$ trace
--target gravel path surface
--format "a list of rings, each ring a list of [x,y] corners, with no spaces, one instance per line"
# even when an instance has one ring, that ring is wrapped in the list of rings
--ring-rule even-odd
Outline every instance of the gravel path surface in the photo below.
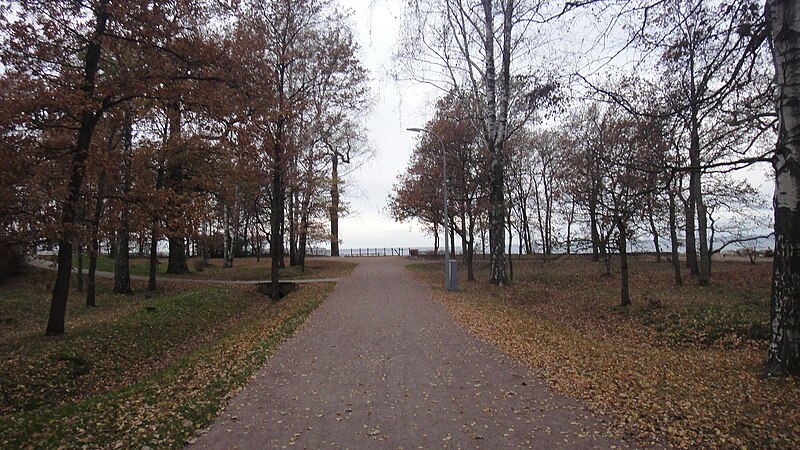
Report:
[[[603,425],[579,402],[551,391],[526,369],[457,326],[442,305],[428,299],[427,292],[404,269],[405,260],[398,258],[363,258],[350,276],[340,281],[335,290],[295,337],[284,344],[250,383],[232,399],[225,410],[205,434],[197,438],[194,448],[491,448],[610,448],[627,444],[602,437]]]

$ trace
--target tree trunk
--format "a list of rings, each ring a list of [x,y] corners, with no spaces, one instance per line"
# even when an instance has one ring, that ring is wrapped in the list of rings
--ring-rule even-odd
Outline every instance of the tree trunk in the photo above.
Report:
[[[625,222],[622,217],[617,217],[617,226],[619,234],[618,239],[618,249],[620,256],[620,284],[620,296],[621,306],[625,307],[631,304],[629,289],[629,272],[627,252],[627,227]]]
[[[712,215],[708,215],[710,224],[708,228],[709,232],[708,247],[708,264],[707,268],[709,276],[711,275],[711,268],[712,270],[711,264],[711,260],[713,256],[714,252],[714,243],[716,230],[715,227],[715,221]]]
[[[231,231],[232,223],[228,206],[226,203],[223,207],[223,220],[224,232],[223,255],[223,268],[233,268],[233,239]]]
[[[571,230],[574,219],[575,208],[576,206],[575,202],[572,202],[571,204],[566,226],[566,253],[569,254],[571,253]]]
[[[779,128],[777,145],[773,162],[776,183],[773,201],[775,212],[775,247],[771,299],[770,330],[770,343],[766,365],[766,375],[800,374],[800,19],[800,3],[792,0],[767,0],[765,8],[765,15],[771,32],[772,50],[776,75]]]
[[[648,220],[649,220],[650,229],[653,240],[655,253],[656,253],[656,262],[660,264],[662,257],[658,230],[655,223],[653,211],[654,207],[653,194],[648,196],[649,204]]]
[[[150,245],[149,266],[148,291],[156,291],[156,279],[157,267],[159,263],[157,254],[159,237],[158,228],[158,223],[159,219],[157,215],[153,214],[151,217],[151,238]],[[164,172],[163,165],[160,165],[157,171],[156,178],[156,191],[160,190],[163,186]]]
[[[96,78],[102,50],[102,38],[105,33],[108,15],[106,8],[109,0],[101,0],[95,10],[95,28],[85,53],[84,78],[82,87],[87,105],[81,114],[81,119],[76,144],[72,156],[68,186],[68,196],[61,209],[61,224],[63,228],[59,238],[58,265],[55,285],[53,289],[49,316],[45,334],[48,336],[63,335],[65,327],[66,304],[68,297],[72,265],[72,233],[70,229],[75,222],[76,205],[80,199],[86,163],[94,130],[103,112],[102,110],[93,110],[91,105],[95,103],[94,95],[96,86]]]
[[[438,255],[438,251],[440,244],[438,232],[438,224],[434,223],[434,255]]]
[[[167,104],[167,114],[169,121],[169,133],[166,145],[170,153],[166,173],[166,186],[178,194],[183,190],[184,168],[183,158],[178,149],[181,140],[182,116],[180,99]],[[168,264],[166,274],[185,274],[189,272],[186,255],[186,249],[184,239],[175,228],[169,226],[167,231],[169,252]]]
[[[689,93],[690,97],[690,113],[689,122],[690,142],[689,155],[690,171],[689,200],[691,211],[687,218],[687,225],[691,220],[692,226],[692,245],[691,266],[692,274],[698,275],[698,283],[701,287],[709,283],[709,259],[707,235],[707,216],[702,194],[702,183],[700,131],[701,123],[699,112],[703,87],[698,85],[695,74],[695,55],[690,50],[689,55],[688,66],[690,73]],[[697,238],[699,242],[699,258],[694,254],[696,246],[694,239],[694,222],[696,216],[697,223]],[[688,238],[689,230],[687,226],[687,263],[689,263],[689,242]]]
[[[692,171],[692,176],[690,182],[691,197],[694,199],[695,211],[697,218],[697,226],[699,246],[699,257],[697,261],[698,284],[701,286],[707,285],[709,281],[710,254],[708,248],[708,239],[707,214],[702,194],[702,189],[700,163],[699,124],[694,116],[693,121],[690,156]]]
[[[168,236],[169,254],[168,265],[166,273],[171,274],[185,274],[189,272],[186,255],[184,238],[180,236],[174,236]]]
[[[271,234],[270,238],[271,268],[270,278],[271,282],[271,297],[274,302],[280,300],[280,289],[279,285],[280,269],[283,263],[283,240],[284,202],[282,170],[283,170],[283,161],[282,124],[279,123],[274,146],[273,171],[270,219]]]
[[[149,258],[149,268],[148,287],[148,291],[156,291],[156,279],[157,267],[159,263],[157,254],[159,234],[155,225],[151,231],[150,253]]]
[[[510,82],[510,41],[510,36],[511,16],[513,12],[513,2],[509,1],[506,7],[503,29],[503,40],[500,95],[500,105],[497,101],[497,84],[494,51],[495,42],[494,35],[494,13],[492,0],[482,0],[484,15],[484,45],[485,57],[486,121],[485,132],[489,153],[489,189],[490,265],[491,269],[489,283],[499,285],[507,284],[505,249],[505,165],[504,156],[505,124],[508,102],[508,89]]]
[[[301,218],[301,227],[299,235],[298,253],[298,257],[301,268],[301,272],[305,272],[305,263],[307,240],[308,231],[309,223],[309,208],[305,205]]]
[[[77,247],[77,262],[76,285],[76,291],[83,294],[83,287],[84,283],[83,276],[84,276],[83,269],[83,260],[84,258],[83,245],[79,244],[75,247]]]
[[[117,231],[116,236],[117,253],[115,255],[114,287],[113,292],[119,294],[124,294],[129,295],[133,293],[130,282],[130,260],[129,235],[127,219],[123,217],[123,223]]]
[[[671,244],[671,255],[674,272],[674,278],[675,284],[679,286],[682,285],[681,266],[679,259],[679,244],[677,234],[677,215],[676,194],[671,188],[668,190],[669,202],[669,225]]]
[[[604,248],[609,245],[608,240],[605,240],[602,248],[601,255],[605,264],[605,270],[606,268],[605,277],[611,277],[612,273],[611,255],[609,249]]]
[[[123,145],[122,164],[120,176],[121,180],[121,190],[122,198],[120,216],[120,225],[116,232],[116,246],[117,250],[114,259],[115,266],[114,275],[114,293],[129,295],[133,293],[130,282],[130,255],[128,209],[127,196],[131,189],[132,128],[130,113],[126,111],[125,116],[125,123],[123,133]]]
[[[543,185],[545,204],[545,212],[546,246],[546,255],[552,255],[553,239],[553,227],[552,223],[553,203],[552,194],[547,177],[543,177]]]
[[[509,212],[508,216],[508,238],[509,236],[508,243],[508,269],[509,267],[508,276],[508,280],[512,282],[514,277],[513,266],[513,259],[511,256],[513,255],[512,251],[513,239],[511,218],[511,214]]]
[[[104,170],[99,177],[97,192],[97,196],[93,218],[91,222],[91,243],[92,247],[89,253],[90,258],[87,283],[86,307],[92,307],[96,306],[96,274],[97,258],[100,251],[99,244],[99,223],[102,216],[105,195],[106,175]]]
[[[710,281],[711,269],[712,264],[708,221],[707,210],[703,199],[701,193],[698,193],[697,201],[698,227],[699,253],[699,272],[698,285],[703,286],[708,285]]]
[[[600,236],[597,218],[597,203],[594,194],[590,194],[589,205],[589,211],[590,227],[592,246],[592,261],[596,262],[600,261],[600,257],[602,252]]]
[[[452,224],[452,219],[450,222],[451,225],[449,235],[450,241],[450,245],[451,259],[455,259],[455,255],[457,254],[455,250],[455,236],[454,227]]]
[[[486,228],[482,225],[481,224],[480,232],[481,240],[482,260],[486,260]]]
[[[260,262],[262,243],[260,234],[259,229],[259,221],[260,220],[256,219],[255,231],[256,249],[256,258],[257,262]]]
[[[468,218],[468,223],[467,234],[468,238],[466,243],[465,254],[467,269],[467,281],[474,281],[474,238],[475,240],[474,232],[474,228],[475,224],[471,212]]]
[[[699,275],[699,270],[697,252],[695,233],[695,224],[694,220],[696,213],[695,203],[693,195],[690,194],[684,205],[686,227],[685,236],[685,242],[686,266],[689,270],[691,275]]]
[[[340,197],[338,169],[338,154],[334,151],[332,154],[331,190],[330,188],[331,204],[329,212],[330,218],[330,234],[331,256],[340,257],[339,246],[339,219]]]
[[[528,196],[519,195],[518,198],[519,205],[517,205],[519,211],[521,223],[521,230],[520,237],[524,244],[525,254],[532,254],[531,242],[532,238],[529,224],[527,200]],[[522,188],[518,185],[518,189],[522,190]]]
[[[299,265],[298,252],[298,232],[297,234],[298,224],[296,206],[298,202],[297,199],[297,183],[296,179],[298,175],[295,173],[290,175],[290,179],[292,179],[290,193],[288,197],[289,201],[287,207],[289,226],[289,265],[292,267]],[[295,168],[298,163],[295,162]]]
[[[99,252],[99,241],[96,236],[92,238],[91,244],[92,246],[89,253],[89,264],[87,280],[87,284],[86,307],[96,307],[96,275],[97,259]]]

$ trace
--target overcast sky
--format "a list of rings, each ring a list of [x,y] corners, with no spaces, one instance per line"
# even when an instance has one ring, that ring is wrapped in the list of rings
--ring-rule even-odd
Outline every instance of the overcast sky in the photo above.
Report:
[[[432,237],[423,234],[416,223],[395,223],[385,211],[388,196],[397,177],[405,168],[415,142],[415,134],[405,130],[409,127],[422,127],[432,113],[426,110],[431,93],[421,86],[399,86],[388,78],[387,72],[391,67],[391,56],[395,47],[400,22],[401,2],[391,1],[378,2],[377,6],[370,6],[375,0],[339,0],[342,5],[355,11],[352,21],[361,50],[362,63],[370,72],[374,106],[368,118],[367,125],[370,143],[375,153],[373,158],[365,165],[348,176],[349,191],[345,194],[351,208],[351,214],[340,221],[340,237],[343,241],[342,248],[354,248],[411,247],[432,246]]]

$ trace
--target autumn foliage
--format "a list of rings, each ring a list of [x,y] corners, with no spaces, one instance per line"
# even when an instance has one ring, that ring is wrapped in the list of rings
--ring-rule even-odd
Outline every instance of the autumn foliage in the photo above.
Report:
[[[168,273],[188,273],[187,252],[209,256],[214,237],[223,236],[222,250],[230,267],[234,255],[270,253],[280,263],[286,246],[290,247],[291,264],[301,264],[308,245],[329,239],[327,220],[341,213],[341,174],[331,174],[331,154],[363,155],[360,116],[366,108],[366,73],[359,63],[356,44],[335,3],[321,0],[255,2],[102,0],[83,1],[0,2],[0,61],[4,67],[0,75],[0,152],[5,163],[0,170],[0,240],[26,248],[55,247],[58,252],[58,278],[54,287],[48,334],[63,334],[73,253],[84,252],[95,258],[104,243],[117,257],[115,290],[130,294],[128,259],[132,251],[151,259],[149,290],[156,289],[157,254],[169,246]],[[90,263],[88,305],[93,305],[94,265]]]

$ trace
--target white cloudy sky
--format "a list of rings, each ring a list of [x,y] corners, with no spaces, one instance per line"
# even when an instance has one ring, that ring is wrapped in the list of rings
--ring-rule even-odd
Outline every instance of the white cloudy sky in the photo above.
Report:
[[[432,245],[432,238],[423,234],[415,223],[395,223],[385,211],[388,196],[398,174],[404,170],[415,141],[415,134],[405,128],[423,126],[430,116],[427,106],[430,93],[422,86],[400,86],[390,80],[387,73],[391,66],[391,55],[396,44],[400,20],[401,2],[365,0],[340,0],[341,5],[354,11],[353,24],[361,49],[362,63],[370,71],[374,105],[367,122],[369,138],[375,154],[368,163],[349,176],[350,187],[346,195],[352,211],[351,215],[340,221],[340,237],[343,241],[342,248],[377,247],[416,247]]]

